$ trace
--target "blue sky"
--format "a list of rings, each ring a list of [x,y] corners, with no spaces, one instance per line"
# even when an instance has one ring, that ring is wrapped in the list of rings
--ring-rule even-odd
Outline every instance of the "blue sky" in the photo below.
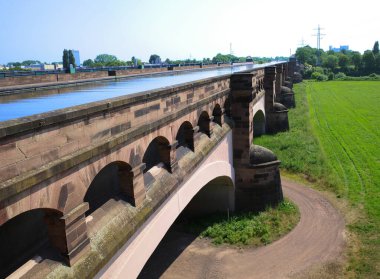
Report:
[[[125,0],[0,0],[0,63],[36,59],[45,62],[60,61],[63,48],[78,49],[82,60],[92,58],[101,53],[112,54],[123,60],[129,60],[133,55],[145,61],[149,59],[150,54],[156,53],[163,58],[175,59],[212,57],[218,52],[229,53],[231,42],[234,54],[240,56],[286,56],[295,51],[302,38],[310,45],[316,47],[316,38],[311,36],[318,24],[325,28],[322,32],[326,34],[321,42],[322,48],[327,49],[330,44],[336,46],[348,44],[351,49],[362,51],[371,48],[376,40],[380,40],[378,8],[376,1],[364,0],[358,2],[322,0],[315,2],[296,0],[283,1],[243,0]]]

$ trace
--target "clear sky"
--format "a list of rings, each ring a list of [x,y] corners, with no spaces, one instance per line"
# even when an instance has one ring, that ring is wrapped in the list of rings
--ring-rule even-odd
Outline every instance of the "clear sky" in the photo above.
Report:
[[[349,44],[350,49],[361,51],[372,48],[375,41],[380,39],[379,23],[380,19],[379,8],[380,4],[373,0],[350,1],[330,0],[307,1],[303,0],[177,0],[0,0],[0,63],[33,59],[45,62],[61,61],[63,48],[80,50],[81,61],[92,58],[101,53],[112,54],[123,60],[130,60],[133,55],[147,62],[151,54],[158,54],[163,59],[178,59],[212,57],[218,52],[229,53],[231,42],[233,53],[238,56],[287,56],[299,46],[302,38],[311,46],[316,47],[316,37],[311,36],[318,24],[325,29],[321,32],[326,34],[321,41],[322,48],[327,50],[329,45],[337,46]]]

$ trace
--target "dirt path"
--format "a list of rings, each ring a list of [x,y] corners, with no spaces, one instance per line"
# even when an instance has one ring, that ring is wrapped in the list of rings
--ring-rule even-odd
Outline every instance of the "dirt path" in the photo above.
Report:
[[[215,247],[206,240],[202,239],[196,239],[190,235],[174,232],[170,232],[151,258],[138,278],[239,278],[243,279],[252,278],[269,279],[282,278],[292,278],[316,266],[333,261],[340,256],[344,248],[344,220],[334,207],[323,197],[315,191],[287,180],[283,180],[283,188],[284,194],[298,205],[301,215],[301,220],[294,230],[281,239],[267,246],[256,248],[239,249],[227,247]]]

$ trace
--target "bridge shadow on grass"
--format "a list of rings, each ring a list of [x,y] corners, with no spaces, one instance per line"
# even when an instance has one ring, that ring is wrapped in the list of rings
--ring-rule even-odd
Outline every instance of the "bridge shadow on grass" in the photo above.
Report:
[[[137,278],[140,279],[147,279],[160,278],[165,272],[183,252],[197,237],[197,234],[191,234],[183,232],[182,228],[182,224],[174,224],[169,230],[147,262]]]

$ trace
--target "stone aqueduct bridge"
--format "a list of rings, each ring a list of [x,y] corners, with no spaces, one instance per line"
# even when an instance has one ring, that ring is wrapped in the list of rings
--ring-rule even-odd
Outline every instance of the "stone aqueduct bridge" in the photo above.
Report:
[[[164,234],[184,208],[192,213],[217,210],[259,210],[270,204],[275,204],[283,199],[277,157],[268,150],[251,144],[255,135],[267,132],[272,133],[288,129],[287,110],[278,100],[290,106],[294,105],[293,94],[289,88],[294,71],[295,61],[278,63],[271,66],[164,88],[0,123],[0,277],[11,274],[28,278],[39,277],[106,277],[132,278],[136,277]]]

